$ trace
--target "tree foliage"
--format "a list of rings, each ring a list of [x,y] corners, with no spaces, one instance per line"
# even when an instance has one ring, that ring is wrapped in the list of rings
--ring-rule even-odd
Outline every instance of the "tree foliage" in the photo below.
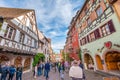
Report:
[[[81,61],[82,59],[82,52],[80,48],[79,50],[79,54],[78,55],[80,59]]]
[[[63,60],[65,60],[65,55],[66,55],[63,51],[62,56]]]
[[[45,59],[45,57],[43,53],[37,53],[34,57],[33,64],[31,65],[36,66],[36,63],[37,65],[40,61],[44,61]]]

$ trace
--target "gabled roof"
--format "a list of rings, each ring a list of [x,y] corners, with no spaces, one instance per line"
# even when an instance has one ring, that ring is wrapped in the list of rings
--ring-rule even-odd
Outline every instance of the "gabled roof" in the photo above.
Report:
[[[0,16],[4,17],[5,18],[14,18],[27,13],[35,10],[29,9],[24,9],[14,8],[10,8],[0,7]]]

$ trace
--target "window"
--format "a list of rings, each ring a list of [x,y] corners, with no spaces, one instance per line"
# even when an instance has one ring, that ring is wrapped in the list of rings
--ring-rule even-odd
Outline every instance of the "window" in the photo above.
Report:
[[[43,44],[41,44],[41,48],[43,51]]]
[[[81,39],[83,40],[80,40],[80,44],[83,45],[87,43],[85,36],[84,38]]]
[[[14,33],[15,33],[15,29],[11,27],[8,25],[5,32],[4,37],[11,39],[13,39]]]
[[[86,6],[84,9],[85,14],[87,14],[88,11]]]
[[[37,40],[34,40],[34,47],[37,48]]]
[[[30,47],[32,43],[32,38],[28,37],[27,39],[27,43]]]
[[[101,6],[97,8],[96,12],[98,17],[101,16],[102,12],[103,14],[103,11]]]
[[[91,23],[91,19],[89,18],[88,17],[87,21],[88,27]]]
[[[24,42],[24,34],[22,33],[20,33],[19,42],[22,43]]]
[[[112,21],[111,19],[108,23],[101,27],[102,36],[106,36],[114,32],[115,32],[115,30],[114,26],[112,22]]]
[[[95,36],[93,31],[90,35],[90,41],[94,41],[95,40]]]

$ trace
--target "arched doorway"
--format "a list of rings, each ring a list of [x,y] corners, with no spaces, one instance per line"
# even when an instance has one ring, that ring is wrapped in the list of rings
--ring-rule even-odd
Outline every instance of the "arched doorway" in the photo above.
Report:
[[[103,70],[102,60],[101,59],[99,55],[96,55],[96,59],[97,67],[99,70]]]
[[[93,57],[92,59],[91,55],[87,54],[84,55],[84,59],[85,67],[88,69],[92,69],[94,64]]]
[[[119,70],[120,68],[120,52],[115,51],[111,51],[111,52],[106,53],[105,58],[106,66],[108,70]]]
[[[15,67],[18,67],[18,65],[22,64],[22,58],[23,57],[19,56],[15,59],[14,63]]]
[[[25,62],[24,63],[24,70],[26,70],[30,69],[31,62],[31,58],[26,58]]]
[[[7,56],[3,55],[1,55],[0,58],[0,63],[4,62],[5,60],[5,62],[10,60],[9,59]]]

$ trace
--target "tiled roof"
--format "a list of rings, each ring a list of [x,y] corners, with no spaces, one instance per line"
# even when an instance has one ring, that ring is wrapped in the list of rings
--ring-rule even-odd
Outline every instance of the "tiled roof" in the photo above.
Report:
[[[4,18],[14,18],[27,13],[35,10],[29,9],[24,9],[14,8],[10,8],[0,7],[0,16],[2,16]]]

